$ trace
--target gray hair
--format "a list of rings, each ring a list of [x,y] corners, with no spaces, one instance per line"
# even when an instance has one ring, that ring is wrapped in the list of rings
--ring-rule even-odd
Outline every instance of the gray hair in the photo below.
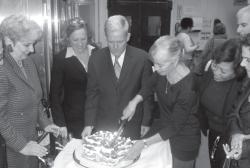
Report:
[[[14,42],[18,41],[23,38],[24,38],[29,34],[32,32],[36,32],[34,34],[36,35],[35,39],[39,40],[41,38],[42,34],[42,30],[36,22],[31,20],[26,17],[22,15],[11,15],[3,20],[0,26],[0,35],[2,38],[7,37]]]
[[[179,57],[181,56],[181,52],[183,48],[183,47],[181,43],[176,37],[173,37],[166,35],[158,38],[151,47],[149,51],[149,52],[151,59],[159,52],[170,53],[168,54],[172,57]]]
[[[243,14],[247,14],[249,17],[250,19],[250,5],[247,6],[242,8],[237,12],[237,17],[238,17]]]
[[[105,25],[105,34],[107,35],[108,32],[110,32],[122,30],[127,33],[128,33],[129,29],[129,24],[127,20],[124,16],[120,15],[115,15],[110,17],[106,20]]]

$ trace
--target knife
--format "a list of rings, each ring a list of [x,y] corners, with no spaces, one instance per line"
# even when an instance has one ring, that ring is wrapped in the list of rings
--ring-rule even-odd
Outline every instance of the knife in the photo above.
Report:
[[[125,120],[120,120],[120,126],[117,132],[117,133],[110,143],[110,145],[109,143],[110,147],[113,147],[118,137],[122,135],[120,134],[122,134],[126,124],[128,120],[127,119]]]

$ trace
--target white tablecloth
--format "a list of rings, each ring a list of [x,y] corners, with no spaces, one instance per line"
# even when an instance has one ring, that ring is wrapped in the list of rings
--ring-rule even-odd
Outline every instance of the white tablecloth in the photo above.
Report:
[[[128,168],[172,168],[172,158],[169,141],[164,141],[152,145],[142,151],[141,155],[138,161],[137,161],[132,165]],[[77,139],[72,139],[57,156],[54,162],[54,167],[52,168],[81,168],[83,167],[74,162],[73,157],[73,152],[76,148],[80,146],[81,142],[81,140]]]

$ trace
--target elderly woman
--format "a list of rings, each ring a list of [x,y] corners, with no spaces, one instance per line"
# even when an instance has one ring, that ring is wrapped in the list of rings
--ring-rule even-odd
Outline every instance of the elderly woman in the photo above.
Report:
[[[30,53],[34,53],[34,45],[41,36],[42,32],[39,26],[33,21],[29,20],[23,16],[12,15],[3,20],[0,26],[0,33],[4,43],[4,53],[0,56],[1,60],[0,71],[0,132],[7,144],[7,160],[9,168],[33,168],[37,167],[37,160],[35,156],[41,157],[47,154],[47,149],[36,142],[37,136],[36,128],[38,124],[48,132],[57,132],[59,128],[51,123],[44,112],[41,102],[42,96],[42,91],[36,68],[31,58],[28,57]]]
[[[226,125],[226,114],[231,110],[233,102],[237,96],[240,85],[241,87],[242,69],[240,66],[240,62],[241,48],[238,41],[232,39],[227,41],[215,50],[212,60],[208,64],[208,69],[200,79],[198,88],[200,97],[200,107],[199,112],[201,127],[204,134],[207,135],[207,130],[209,130],[208,139],[208,143],[210,158],[211,167],[216,168],[222,168],[225,157],[225,155],[222,144],[226,142],[228,137],[225,133],[228,129]]]
[[[137,157],[145,147],[151,145],[160,141],[169,140],[173,157],[173,168],[193,168],[195,159],[197,155],[200,143],[200,131],[198,119],[195,114],[197,110],[198,100],[196,93],[193,89],[194,84],[193,75],[185,64],[180,60],[182,47],[178,39],[168,36],[163,36],[156,40],[156,42],[151,47],[149,52],[152,58],[154,64],[154,68],[157,73],[154,74],[148,85],[149,89],[153,89],[157,96],[160,113],[160,120],[154,122],[154,123],[146,138],[138,140],[129,152],[128,157],[129,159],[133,159]],[[132,99],[124,111],[123,119],[130,118],[133,116],[136,106],[139,102],[146,99],[146,95],[138,95],[133,99]]]
[[[74,138],[81,138],[81,133],[83,129],[84,125],[84,108],[86,96],[87,74],[88,67],[87,67],[89,58],[94,47],[88,44],[88,34],[86,25],[84,21],[79,18],[75,18],[70,21],[70,23],[66,29],[66,39],[68,47],[64,49],[58,54],[54,56],[53,65],[51,75],[51,90],[50,94],[51,98],[51,105],[53,118],[55,123],[63,128],[64,136],[66,136],[68,132],[72,134]]]

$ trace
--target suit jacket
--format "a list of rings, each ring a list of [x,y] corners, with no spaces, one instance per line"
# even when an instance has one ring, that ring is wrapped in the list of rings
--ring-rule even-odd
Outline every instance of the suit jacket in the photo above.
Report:
[[[237,133],[250,134],[250,105],[249,101],[250,89],[250,81],[249,79],[245,79],[242,85],[242,87],[238,96],[234,104],[232,109],[227,113],[228,121],[228,126],[230,127],[230,131],[229,129],[231,135]]]
[[[89,69],[88,74],[87,97],[85,108],[85,124],[88,126],[94,126],[96,130],[103,130],[116,131],[119,125],[118,121],[122,115],[123,110],[128,104],[131,99],[137,94],[145,95],[146,90],[145,85],[147,81],[152,74],[152,70],[150,62],[149,62],[147,53],[142,50],[135,48],[131,46],[127,46],[123,64],[119,80],[116,78],[110,52],[108,48],[104,48],[94,53],[90,59],[88,67]],[[141,125],[148,125],[151,116],[152,104],[151,105],[152,97],[150,97],[138,105],[134,116],[130,122],[127,125],[124,131],[124,136],[135,138],[140,138],[140,129]]]
[[[7,146],[7,155],[8,167],[28,168],[32,168],[36,165],[34,157],[25,156],[18,152],[30,141],[32,140],[36,141],[37,135],[36,131],[36,127],[38,123],[44,128],[51,123],[48,119],[46,115],[43,111],[43,107],[41,103],[42,96],[42,92],[36,68],[34,64],[30,58],[23,60],[23,65],[26,71],[27,77],[26,79],[24,75],[14,59],[7,52],[3,59],[3,65],[0,65],[0,132],[6,142]]]

